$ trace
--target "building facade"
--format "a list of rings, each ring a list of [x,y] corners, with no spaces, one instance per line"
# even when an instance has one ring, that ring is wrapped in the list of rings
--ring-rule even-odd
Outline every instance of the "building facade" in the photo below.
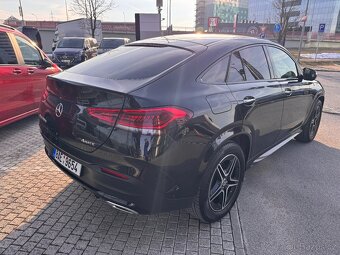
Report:
[[[340,32],[340,0],[285,0],[288,4],[292,3],[294,6],[294,12],[290,20],[291,24],[299,26],[303,23],[299,23],[299,19],[304,16],[305,11],[308,1],[309,3],[306,25],[308,27],[310,27],[310,31],[314,32],[318,32],[319,26],[321,24],[325,24],[325,33],[331,33]],[[255,22],[260,23],[276,23],[279,21],[278,14],[278,10],[274,7],[274,3],[283,0],[248,0],[248,19]]]
[[[196,30],[209,30],[209,17],[219,17],[219,23],[233,23],[236,15],[238,22],[243,22],[248,19],[248,0],[196,0]]]

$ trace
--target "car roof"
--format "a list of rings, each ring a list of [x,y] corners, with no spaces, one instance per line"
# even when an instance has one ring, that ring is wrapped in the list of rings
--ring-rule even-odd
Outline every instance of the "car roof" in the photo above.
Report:
[[[15,33],[20,33],[20,34],[22,33],[18,30],[10,26],[4,24],[0,24],[0,31],[4,32]]]
[[[149,44],[165,44],[171,46],[177,47],[181,47],[185,48],[189,50],[197,51],[199,45],[205,48],[220,48],[224,50],[230,50],[244,46],[252,44],[276,44],[268,40],[262,39],[247,36],[224,34],[182,34],[178,35],[173,35],[167,36],[148,39],[134,42],[128,45]]]
[[[0,24],[0,31],[3,32],[10,33],[14,34],[19,35],[27,40],[32,43],[35,44],[31,39],[21,32],[15,28],[12,27],[4,24]]]

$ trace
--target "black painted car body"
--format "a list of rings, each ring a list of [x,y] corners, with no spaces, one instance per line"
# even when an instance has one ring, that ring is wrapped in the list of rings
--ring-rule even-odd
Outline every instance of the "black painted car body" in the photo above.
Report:
[[[316,102],[324,100],[324,90],[318,81],[303,80],[303,72],[284,48],[270,41],[237,36],[203,35],[181,35],[158,38],[135,42],[104,54],[59,74],[48,78],[47,87],[40,106],[40,128],[45,141],[46,153],[57,166],[71,177],[116,207],[132,212],[153,213],[190,207],[199,190],[203,176],[211,160],[223,145],[232,141],[243,149],[246,167],[263,158],[277,147],[299,134],[307,121]],[[55,148],[82,165],[80,176],[73,174],[55,160]],[[274,68],[276,56],[281,60],[287,57],[287,69],[292,60],[296,68],[279,77],[275,74],[284,71],[282,64]],[[58,117],[57,110],[59,104],[63,105],[62,114]],[[253,67],[251,58],[261,65],[258,69]],[[237,61],[241,61],[241,68],[237,68]]]

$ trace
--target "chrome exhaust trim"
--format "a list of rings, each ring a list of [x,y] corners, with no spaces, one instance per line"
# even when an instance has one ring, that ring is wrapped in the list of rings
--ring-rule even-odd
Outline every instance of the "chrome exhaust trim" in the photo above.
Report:
[[[107,203],[112,207],[118,210],[122,211],[126,213],[133,214],[139,214],[139,213],[131,209],[120,205],[112,202],[110,201],[106,201],[106,203]]]

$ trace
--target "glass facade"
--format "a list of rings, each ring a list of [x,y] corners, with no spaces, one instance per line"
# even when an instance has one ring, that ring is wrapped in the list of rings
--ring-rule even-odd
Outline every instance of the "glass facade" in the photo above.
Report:
[[[238,21],[241,22],[248,19],[248,0],[196,0],[196,28],[201,28],[207,31],[208,27],[208,17],[220,17],[220,22],[225,23],[233,23],[235,15],[238,14]]]
[[[326,24],[325,31],[327,33],[335,33],[336,31],[340,32],[340,23],[339,19],[340,13],[340,0],[309,0],[308,18],[305,26],[311,26],[313,32],[318,32],[319,24]],[[248,11],[248,19],[260,23],[276,23],[278,20],[277,10],[274,8],[273,3],[277,0],[249,0]],[[298,4],[293,8],[301,14],[291,19],[297,18],[303,16],[308,0],[304,0],[298,1],[295,0]]]

